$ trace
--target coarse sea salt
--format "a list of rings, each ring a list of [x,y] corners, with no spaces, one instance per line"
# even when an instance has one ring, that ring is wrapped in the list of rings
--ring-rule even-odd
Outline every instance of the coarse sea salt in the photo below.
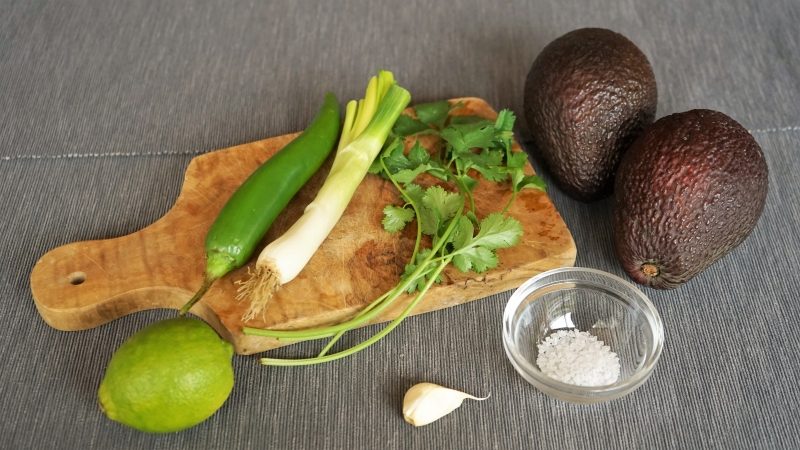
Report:
[[[620,372],[620,365],[618,356],[602,341],[590,333],[573,329],[574,330],[560,330],[550,335],[538,345],[538,356],[536,362],[542,372],[549,377],[565,383],[581,386],[599,386],[612,384],[618,380]]]

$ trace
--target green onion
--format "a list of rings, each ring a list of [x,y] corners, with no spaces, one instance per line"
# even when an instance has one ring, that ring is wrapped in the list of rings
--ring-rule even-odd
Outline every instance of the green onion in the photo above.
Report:
[[[237,299],[250,301],[244,320],[249,320],[261,313],[279,287],[294,279],[305,266],[342,216],[354,193],[382,148],[395,122],[410,101],[410,93],[396,84],[390,71],[382,71],[370,80],[364,98],[358,102],[350,101],[347,106],[345,120],[336,155],[330,171],[323,185],[312,203],[307,206],[302,216],[280,237],[270,243],[259,255],[255,268],[248,279],[240,283]]]

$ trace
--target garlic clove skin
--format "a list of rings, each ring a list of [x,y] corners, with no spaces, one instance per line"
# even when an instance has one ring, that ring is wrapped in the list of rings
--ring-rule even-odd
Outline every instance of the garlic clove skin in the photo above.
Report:
[[[406,393],[403,400],[403,416],[407,422],[415,426],[423,426],[435,421],[455,410],[462,404],[464,399],[484,400],[489,397],[480,398],[452,389],[431,383],[424,382],[412,386]]]

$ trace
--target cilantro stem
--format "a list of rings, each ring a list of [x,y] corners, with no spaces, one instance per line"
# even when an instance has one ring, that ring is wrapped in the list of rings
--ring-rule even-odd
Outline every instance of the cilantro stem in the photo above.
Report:
[[[337,332],[319,353],[317,356],[319,358],[325,356],[330,349],[334,346],[347,331],[343,330],[338,332]]]
[[[385,293],[372,302],[359,312],[355,317],[356,319],[360,318],[366,314],[389,296],[394,291],[390,290]],[[348,330],[341,330],[337,332],[320,352],[317,357],[323,357]]]
[[[389,179],[401,195],[405,202],[411,206],[415,216],[419,222],[419,209],[415,202],[399,184],[392,175],[385,163],[383,155],[379,156],[382,169],[387,174]],[[417,222],[416,238],[410,261],[415,261],[421,244],[422,236],[422,227]]]
[[[252,335],[277,338],[283,338],[309,340],[334,336],[340,331],[346,331],[357,327],[376,317],[387,308],[421,276],[429,270],[428,266],[434,258],[434,256],[447,241],[449,236],[455,228],[457,220],[451,220],[441,239],[436,243],[431,252],[410,275],[406,277],[392,289],[370,304],[376,304],[371,310],[361,313],[352,319],[335,325],[324,327],[299,330],[272,330],[247,327],[243,327],[243,334]],[[463,210],[463,204],[457,212],[455,217],[459,216]]]
[[[516,188],[512,186],[512,194],[509,200],[505,206],[502,211],[502,215],[507,213],[509,209],[515,201],[517,197],[518,192],[519,192]]]
[[[347,331],[363,324],[376,317],[393,303],[412,283],[416,282],[417,278],[424,273],[426,266],[432,258],[428,256],[420,266],[399,284],[371,303],[372,308],[347,321],[331,326],[299,330],[272,330],[247,327],[243,327],[243,331],[245,335],[252,335],[277,338],[285,338],[309,340],[334,336],[341,331]]]
[[[470,210],[473,214],[477,214],[474,199],[472,192],[464,183],[461,178],[463,174],[460,169],[457,168],[457,176],[454,180],[457,187],[462,194],[465,195],[469,202],[470,206]]]
[[[260,363],[264,365],[281,366],[295,366],[310,365],[334,361],[354,354],[372,345],[387,335],[395,328],[410,314],[413,309],[422,299],[443,270],[450,263],[450,257],[438,265],[433,275],[426,283],[413,299],[399,315],[380,331],[366,340],[354,346],[340,352],[312,358],[300,359],[260,358]]]

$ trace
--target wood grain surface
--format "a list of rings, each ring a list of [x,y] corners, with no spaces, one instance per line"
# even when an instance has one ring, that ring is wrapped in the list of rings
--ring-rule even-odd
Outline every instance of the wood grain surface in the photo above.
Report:
[[[212,152],[194,158],[187,168],[183,188],[171,210],[155,223],[133,234],[112,239],[78,242],[52,249],[37,262],[31,274],[31,287],[37,310],[48,324],[60,330],[80,330],[98,326],[127,314],[151,308],[180,308],[201,284],[204,266],[203,242],[206,232],[229,196],[252,171],[296,136],[289,134]],[[247,326],[288,329],[327,324],[346,319],[396,283],[414,246],[413,226],[399,234],[388,234],[381,227],[383,205],[398,201],[398,194],[390,183],[368,174],[338,224],[301,274],[278,293],[261,318],[248,321]],[[524,234],[519,246],[498,251],[500,266],[484,274],[464,274],[451,267],[445,271],[443,283],[434,286],[413,313],[417,314],[457,305],[518,287],[526,279],[545,270],[574,264],[576,251],[572,236],[547,195],[539,190],[524,190],[509,212],[523,223]],[[239,354],[252,354],[285,344],[269,338],[242,335],[242,316],[247,306],[235,300],[236,281],[245,278],[248,265],[219,280],[192,310],[232,343]],[[324,182],[331,159],[296,196],[269,230],[264,242],[276,238],[296,220]],[[508,186],[481,181],[474,192],[479,218],[505,204],[511,194]],[[476,98],[453,99],[465,105],[453,113],[494,118],[497,113],[483,100]],[[403,298],[375,322],[393,319],[411,298]],[[529,164],[525,170],[534,173]]]

